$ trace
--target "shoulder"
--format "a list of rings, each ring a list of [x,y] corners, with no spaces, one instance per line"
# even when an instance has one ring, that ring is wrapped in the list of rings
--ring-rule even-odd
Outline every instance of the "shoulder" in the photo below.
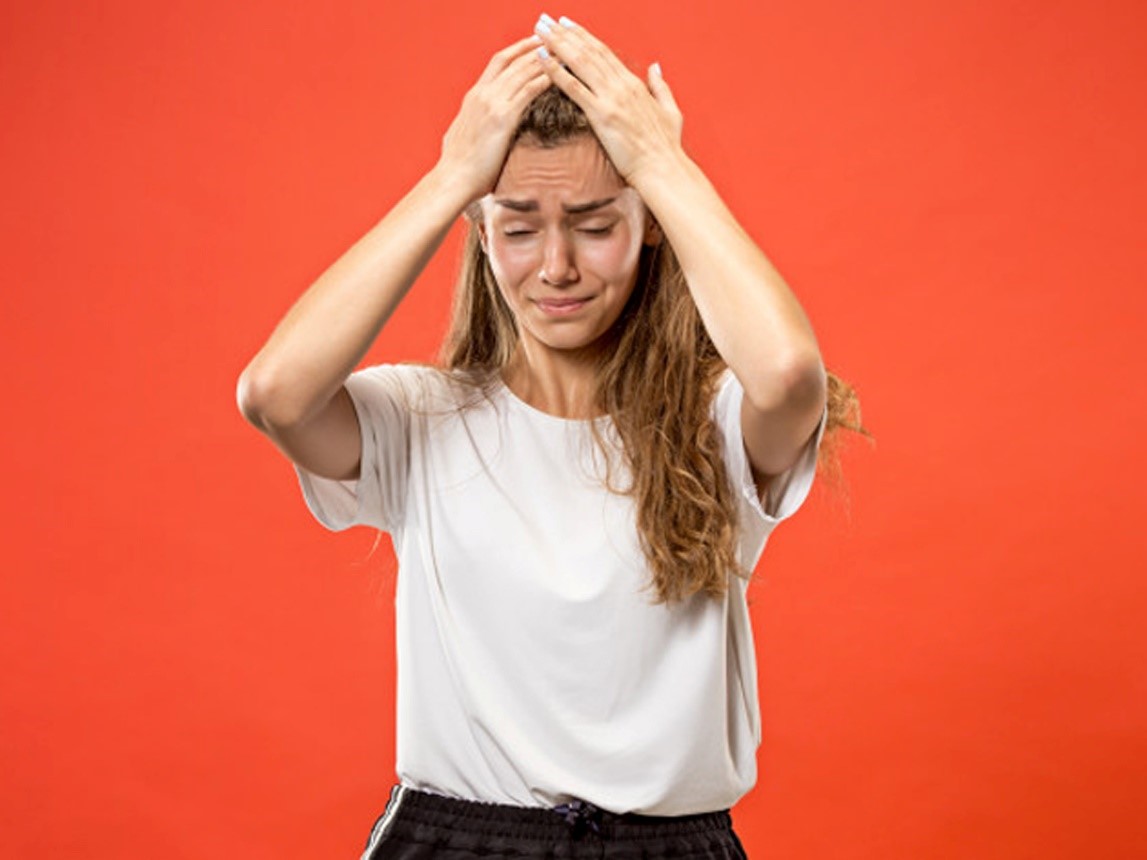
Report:
[[[419,412],[458,407],[475,387],[462,375],[430,365],[417,363],[374,364],[355,372],[347,379],[347,389],[357,399],[375,400],[384,399],[405,410]]]

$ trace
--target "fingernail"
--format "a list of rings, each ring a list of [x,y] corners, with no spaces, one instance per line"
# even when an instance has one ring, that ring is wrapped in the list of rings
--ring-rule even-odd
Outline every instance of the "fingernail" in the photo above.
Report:
[[[545,13],[542,13],[539,17],[539,24],[545,24],[551,27],[557,23],[552,17]]]
[[[553,25],[552,23],[541,18],[534,27],[536,32],[548,34],[551,30]]]
[[[549,59],[550,55],[547,49],[543,46],[537,49],[538,56],[543,60]]]
[[[658,61],[653,63],[651,68],[654,73],[659,77],[663,77],[661,67]]]
[[[559,23],[563,26],[567,28],[573,28],[578,26],[573,20],[565,16],[559,17]]]

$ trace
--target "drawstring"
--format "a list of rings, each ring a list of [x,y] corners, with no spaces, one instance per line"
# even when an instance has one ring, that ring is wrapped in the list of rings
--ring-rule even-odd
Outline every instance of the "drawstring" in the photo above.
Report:
[[[571,830],[571,835],[576,839],[580,839],[588,830],[601,837],[601,825],[603,810],[586,801],[578,800],[572,800],[571,802],[553,807],[553,811],[562,816],[564,820]]]

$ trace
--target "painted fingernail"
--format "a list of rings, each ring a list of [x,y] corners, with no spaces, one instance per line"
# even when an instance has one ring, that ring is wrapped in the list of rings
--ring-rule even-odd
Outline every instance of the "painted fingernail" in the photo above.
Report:
[[[573,20],[565,16],[559,17],[559,22],[562,26],[566,28],[571,29],[578,26]]]
[[[535,26],[535,31],[541,33],[549,34],[554,24],[545,20],[539,20]]]
[[[663,77],[661,67],[659,62],[654,62],[651,67],[652,71],[659,77]]]
[[[543,46],[537,49],[538,56],[543,60],[549,59],[550,55],[547,49]]]

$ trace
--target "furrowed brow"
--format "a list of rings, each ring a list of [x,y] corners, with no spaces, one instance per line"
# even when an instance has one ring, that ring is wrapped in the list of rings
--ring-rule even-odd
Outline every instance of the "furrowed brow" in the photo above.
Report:
[[[515,211],[524,212],[530,212],[539,210],[539,204],[535,201],[506,199],[494,199],[496,204]]]
[[[579,204],[563,205],[563,210],[569,214],[581,214],[599,209],[612,204],[618,198],[610,197]],[[519,212],[534,212],[539,210],[539,202],[532,200],[518,200],[506,198],[498,198],[493,201],[502,207]]]
[[[570,214],[580,214],[602,208],[609,205],[615,201],[617,197],[612,197],[581,204],[577,204],[569,206],[563,205],[563,210]]]

